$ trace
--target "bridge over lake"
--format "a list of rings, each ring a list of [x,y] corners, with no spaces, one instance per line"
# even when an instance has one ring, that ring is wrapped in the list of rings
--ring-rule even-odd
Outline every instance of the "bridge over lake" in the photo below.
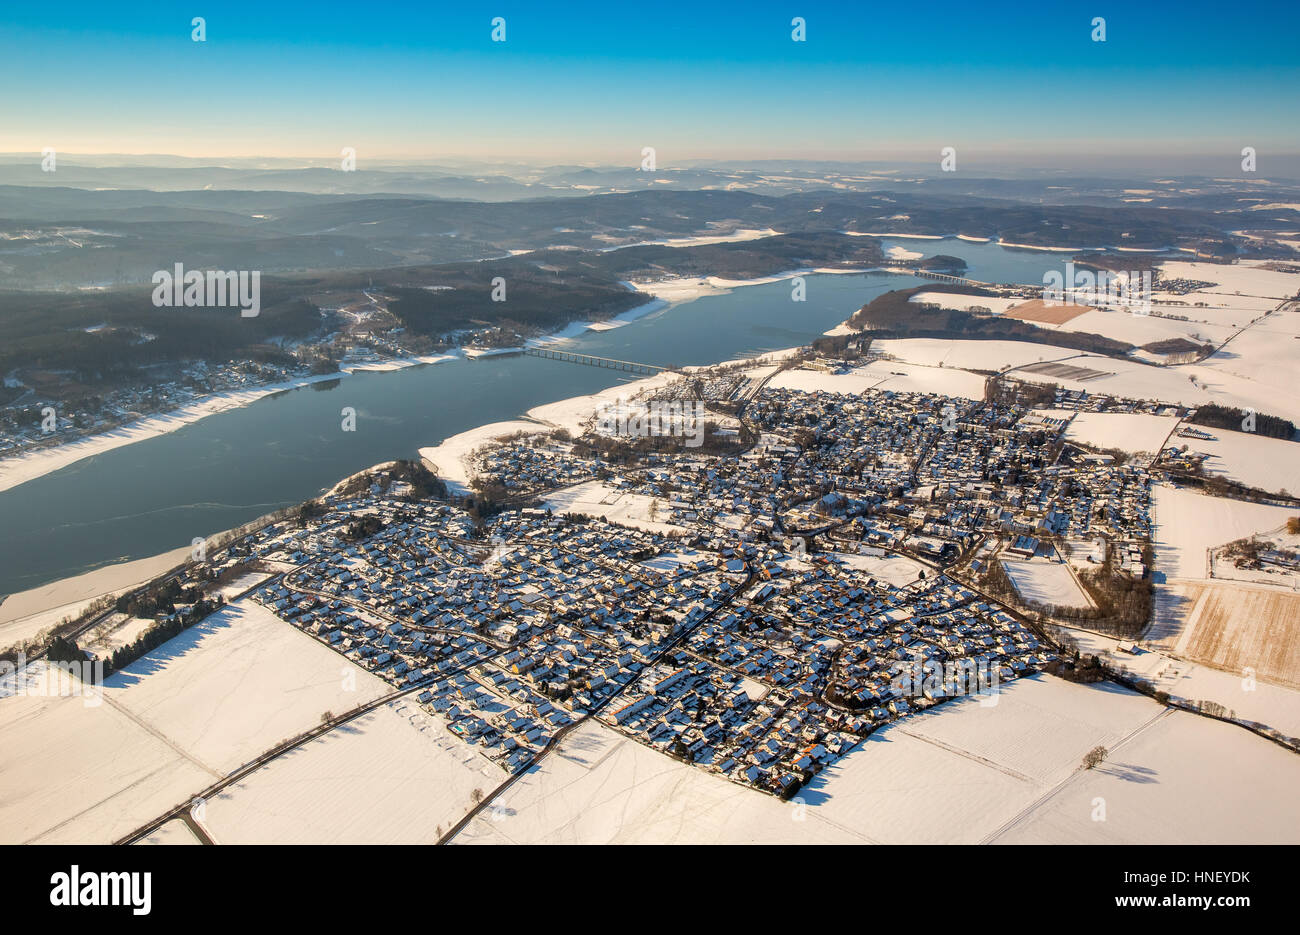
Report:
[[[661,366],[552,349],[541,347],[533,347],[523,350],[524,355],[609,369],[646,375],[654,375],[670,369]]]

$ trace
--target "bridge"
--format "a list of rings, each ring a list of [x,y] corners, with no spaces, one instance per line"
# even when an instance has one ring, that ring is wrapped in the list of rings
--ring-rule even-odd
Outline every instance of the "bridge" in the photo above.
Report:
[[[668,368],[655,365],[596,356],[540,347],[530,347],[523,351],[524,355],[549,359],[646,375],[653,375],[666,371]]]
[[[948,274],[921,269],[915,269],[912,274],[922,278],[931,279],[943,282],[976,287],[984,287],[992,284]]]

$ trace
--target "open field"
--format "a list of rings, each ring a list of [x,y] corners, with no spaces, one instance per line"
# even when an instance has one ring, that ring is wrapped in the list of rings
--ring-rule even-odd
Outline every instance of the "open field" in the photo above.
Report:
[[[108,701],[89,707],[81,697],[16,695],[0,699],[0,736],[4,736],[5,754],[0,760],[0,841],[6,843],[108,843],[215,781],[216,775]]]
[[[1300,757],[1240,728],[1181,712],[1171,712],[1112,750],[1104,763],[1093,770],[1076,772],[1069,781],[994,838],[994,843],[1019,844],[1056,843],[1105,844],[1167,843],[1172,844],[1293,844],[1300,840],[1300,801],[1292,791],[1300,777]]]
[[[966,311],[973,307],[982,307],[988,309],[995,314],[1002,313],[1021,304],[1023,300],[1017,297],[983,296],[951,292],[937,292],[923,291],[913,295],[908,301],[917,304],[933,303],[940,307]]]
[[[661,501],[658,506],[657,519],[652,519],[650,515],[655,499],[645,495],[624,492],[597,481],[588,481],[553,493],[542,507],[558,515],[572,513],[605,518],[611,522],[622,523],[653,531],[669,532],[681,528],[660,520],[672,517],[668,502]]]
[[[1068,607],[1090,607],[1094,604],[1082,589],[1065,563],[1038,560],[1002,559],[1002,566],[1023,600],[1040,605]]]
[[[884,339],[872,342],[874,349],[893,355],[900,360],[922,365],[985,370],[1004,370],[1030,363],[1078,357],[1079,351],[1043,343],[993,340],[909,338],[905,339]]]
[[[1189,586],[1187,598],[1194,602],[1174,651],[1177,655],[1241,675],[1246,668],[1253,669],[1258,677],[1300,690],[1300,593],[1251,585],[1215,582]]]
[[[1213,440],[1179,436],[1175,435],[1170,441],[1171,445],[1180,447],[1185,444],[1191,450],[1210,454],[1204,465],[1206,473],[1227,478],[1274,493],[1285,490],[1294,495],[1300,494],[1300,442],[1266,437],[1248,433],[1201,426],[1201,430],[1215,436]]]
[[[231,786],[207,806],[205,825],[218,843],[402,844],[432,844],[472,807],[475,788],[487,793],[507,776],[469,746],[454,738],[436,717],[425,713],[411,700],[403,699],[383,706],[316,739]]]
[[[1004,317],[1037,323],[1059,325],[1092,311],[1091,306],[1060,302],[1048,303],[1041,299],[1033,299],[1015,306],[1004,312]]]
[[[917,580],[925,566],[911,558],[887,553],[882,555],[840,552],[835,554],[850,567],[863,571],[867,574],[894,587],[903,587]]]
[[[1203,702],[1219,703],[1230,716],[1278,730],[1287,736],[1300,737],[1300,692],[1268,681],[1247,682],[1239,672],[1231,672],[1170,655],[1177,638],[1156,641],[1144,640],[1142,650],[1136,654],[1120,650],[1117,638],[1076,627],[1053,627],[1065,632],[1084,655],[1101,655],[1114,668],[1128,672],[1133,677],[1150,681],[1154,689],[1168,692],[1172,699],[1195,706]],[[1196,588],[1199,583],[1186,583],[1163,590],[1169,591]],[[1190,609],[1194,602],[1188,602],[1181,606]]]
[[[1079,412],[1074,414],[1065,436],[1069,440],[1091,448],[1118,449],[1132,453],[1142,452],[1153,455],[1159,452],[1179,420],[1171,416],[1162,416],[1143,413]],[[1068,417],[1071,413],[1066,410],[1036,410],[1045,414],[1060,417]]]
[[[159,733],[190,756],[223,775],[250,760],[278,742],[316,725],[326,710],[340,713],[392,690],[382,681],[278,618],[256,602],[242,600],[217,612],[105,680],[106,699],[148,728]]]
[[[16,695],[0,698],[0,736],[5,737],[5,755],[0,763],[0,841],[110,843],[285,739],[317,724],[324,710],[340,712],[388,691],[388,685],[252,603],[240,602],[214,614],[105,680],[100,704],[89,706],[81,697]]]
[[[1183,840],[1191,829],[1218,831],[1228,820],[1201,814],[1215,798],[1233,799],[1226,840],[1300,840],[1300,807],[1289,787],[1300,778],[1300,759],[1243,730],[1184,714],[1172,714],[1144,697],[1112,685],[1083,686],[1041,676],[1006,684],[991,707],[966,698],[881,729],[817,777],[789,804],[702,772],[630,740],[602,725],[583,725],[537,768],[526,774],[460,833],[455,843],[744,842],[829,843],[847,841],[899,844],[998,841],[1012,839],[1104,842],[1116,839],[1158,842]],[[1095,781],[1109,769],[1119,784],[1108,824],[1090,821],[1091,803],[1075,814],[1076,788]],[[1099,745],[1115,752],[1104,766],[1087,774],[1080,766],[1084,753]],[[1277,772],[1255,795],[1240,796],[1243,781],[1261,767]],[[1201,762],[1205,750],[1219,745],[1233,752],[1206,777]],[[1154,746],[1138,746],[1143,737],[1161,740]]]
[[[821,392],[860,395],[873,388],[883,391],[933,393],[978,400],[983,398],[985,381],[983,376],[958,368],[918,365],[896,361],[877,360],[843,374],[835,374],[806,369],[787,370],[777,374],[767,385],[769,389],[788,389],[804,392]]]
[[[1209,496],[1167,484],[1152,486],[1153,534],[1157,574],[1169,578],[1207,578],[1207,549],[1262,531],[1277,529],[1297,511],[1289,508]],[[1158,577],[1155,583],[1160,584],[1163,578]]]
[[[1058,380],[1086,383],[1114,375],[1113,371],[1099,369],[1081,364],[1079,361],[1085,361],[1089,364],[1104,364],[1105,359],[1097,357],[1082,357],[1074,361],[1044,362],[1031,364],[1021,367],[1018,372],[1043,375]]]

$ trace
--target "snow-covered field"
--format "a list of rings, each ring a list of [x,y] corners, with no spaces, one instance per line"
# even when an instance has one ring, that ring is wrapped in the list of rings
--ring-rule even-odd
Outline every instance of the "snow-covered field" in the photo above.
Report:
[[[1153,455],[1159,452],[1179,421],[1176,417],[1136,413],[1103,413],[1083,412],[1073,413],[1067,410],[1036,410],[1041,413],[1060,418],[1073,418],[1066,432],[1067,439],[1089,447],[1122,450],[1135,453],[1140,452]]]
[[[1024,302],[1024,298],[1016,297],[985,296],[957,293],[924,291],[914,294],[908,301],[915,303],[933,303],[942,308],[966,311],[973,307],[987,307],[991,312],[1000,314]]]
[[[885,339],[873,342],[872,348],[892,355],[900,360],[921,365],[988,370],[1000,370],[1038,362],[1058,360],[1078,356],[1078,351],[1051,345],[1012,341],[992,341],[953,339],[909,338],[905,339]]]
[[[983,399],[985,377],[963,370],[946,367],[912,365],[895,361],[882,361],[878,360],[851,370],[843,375],[804,369],[789,370],[778,374],[766,385],[773,389],[788,389],[804,392],[822,392],[859,395],[870,389],[889,390],[900,392],[935,393],[970,399]]]
[[[1207,549],[1259,532],[1275,529],[1282,525],[1287,517],[1295,515],[1294,509],[1203,495],[1187,489],[1162,484],[1153,486],[1154,540],[1157,572],[1168,578],[1205,578],[1207,574]]]
[[[708,774],[656,752],[599,723],[589,722],[568,735],[540,766],[526,774],[476,818],[454,840],[459,844],[536,843],[772,843],[787,842],[858,843],[862,835],[821,819],[815,808],[801,811],[774,798]]]
[[[668,501],[660,501],[657,519],[651,519],[650,514],[655,499],[645,495],[623,492],[597,481],[588,481],[557,492],[542,506],[556,514],[573,513],[605,518],[609,521],[660,532],[670,532],[681,528],[664,521],[672,516]]]
[[[849,841],[895,844],[981,842],[1042,826],[1033,840],[1108,840],[1118,833],[1134,840],[1177,840],[1175,828],[1198,823],[1207,800],[1230,797],[1237,827],[1228,840],[1300,840],[1300,805],[1289,789],[1300,777],[1300,759],[1245,731],[1186,715],[1174,715],[1178,744],[1143,748],[1127,738],[1169,735],[1152,729],[1169,720],[1160,705],[1114,685],[1082,686],[1039,675],[1003,686],[996,705],[984,708],[974,698],[955,702],[884,728],[816,778],[789,804],[686,766],[601,726],[583,725],[536,769],[525,775],[457,837],[456,843],[741,842],[831,843]],[[1113,766],[1126,782],[1148,781],[1161,823],[1132,817],[1125,796],[1115,795],[1120,811],[1098,827],[1089,820],[1091,805],[1077,816],[1057,808],[1062,796]],[[1220,744],[1233,750],[1234,764],[1205,775],[1198,760]],[[1107,764],[1085,777],[1080,767],[1083,754],[1098,745],[1116,751]],[[1277,769],[1280,777],[1257,790],[1245,780],[1255,768]],[[1187,788],[1205,784],[1190,798],[1168,793],[1160,784]]]
[[[1001,564],[1020,596],[1027,601],[1046,606],[1081,607],[1092,607],[1092,602],[1080,586],[1065,563],[1038,559],[1028,561],[1004,558]]]
[[[1214,428],[1199,427],[1216,438],[1212,440],[1175,436],[1169,443],[1180,447],[1185,444],[1190,450],[1207,453],[1212,456],[1203,464],[1207,473],[1223,476],[1274,493],[1286,490],[1293,495],[1300,494],[1300,442],[1265,437],[1253,434]]]
[[[282,740],[317,724],[324,710],[340,712],[388,691],[386,684],[252,603],[239,602],[213,615],[104,681],[102,703],[88,706],[84,697],[15,695],[0,699],[0,733],[6,750],[0,766],[0,842],[22,841],[108,843],[180,802]]]
[[[224,775],[277,743],[317,724],[325,710],[338,714],[392,690],[388,684],[285,622],[257,603],[246,600],[227,606],[105,680],[106,699],[204,765]]]
[[[477,753],[475,748],[454,738],[436,718],[424,712],[409,698],[384,705],[312,741],[290,754],[280,757],[229,788],[208,805],[204,824],[218,843],[407,844],[433,843],[472,807],[474,789],[485,795],[506,779],[506,774]]]
[[[1181,712],[1172,712],[1112,750],[1102,766],[1079,773],[995,839],[997,843],[1178,844],[1294,844],[1300,841],[1300,798],[1293,793],[1300,776],[1300,757],[1239,728]]]
[[[1230,323],[1205,319],[1211,315],[1203,310],[1161,305],[1154,310],[1161,314],[1142,315],[1119,309],[1094,309],[1060,325],[1039,325],[1051,330],[1096,334],[1140,347],[1152,343],[1181,337],[1201,344],[1220,344],[1237,331]],[[1164,315],[1187,315],[1191,320],[1186,321]],[[1239,321],[1239,325],[1245,326],[1246,321]],[[1237,318],[1240,316],[1215,316]]]
[[[864,572],[868,575],[896,587],[902,587],[914,582],[925,568],[921,563],[904,556],[889,554],[880,555],[847,553],[836,553],[838,558],[842,560],[850,567]]]
[[[109,843],[212,783],[217,777],[108,701],[89,707],[81,697],[40,697],[21,695],[0,699],[0,735],[4,741],[4,755],[0,760],[0,843]]]
[[[1057,384],[1067,389],[1138,399],[1151,399],[1194,407],[1210,403],[1256,410],[1300,422],[1300,396],[1275,383],[1280,380],[1294,381],[1296,375],[1294,361],[1274,360],[1279,348],[1271,347],[1269,357],[1260,357],[1249,367],[1250,375],[1233,373],[1226,365],[1211,366],[1217,355],[1200,364],[1158,368],[1138,361],[1080,354],[1063,361],[1069,365],[1098,371],[1101,375],[1084,380],[1016,368],[1012,374],[1015,378],[1036,382]],[[1227,346],[1239,350],[1251,335],[1250,330]],[[1280,349],[1296,353],[1294,345],[1282,343]]]
[[[1125,670],[1135,677],[1149,680],[1157,690],[1168,692],[1174,699],[1194,705],[1204,701],[1220,704],[1231,716],[1265,725],[1291,736],[1300,736],[1300,691],[1258,679],[1252,682],[1244,679],[1241,672],[1227,672],[1183,658],[1175,658],[1169,654],[1182,635],[1143,641],[1144,649],[1136,655],[1118,650],[1118,639],[1087,630],[1072,627],[1062,628],[1077,645],[1081,653],[1103,655],[1114,668]],[[1193,604],[1201,585],[1174,585],[1169,591],[1190,590]]]

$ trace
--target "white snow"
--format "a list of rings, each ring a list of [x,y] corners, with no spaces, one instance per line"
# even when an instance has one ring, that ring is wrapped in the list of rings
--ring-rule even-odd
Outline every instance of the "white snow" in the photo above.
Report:
[[[472,807],[475,788],[487,795],[508,776],[470,746],[453,737],[438,718],[421,710],[411,699],[402,699],[382,706],[315,739],[289,755],[278,758],[232,786],[207,806],[206,826],[219,843],[402,844],[432,843]]]
[[[885,727],[817,777],[789,804],[668,758],[604,726],[588,723],[573,733],[537,768],[521,778],[456,838],[456,843],[737,843],[741,842],[939,844],[999,840],[1042,824],[1034,839],[1074,840],[1091,826],[1088,809],[1081,813],[1082,827],[1054,825],[1059,797],[1115,768],[1134,780],[1146,777],[1162,821],[1093,827],[1095,841],[1120,832],[1138,841],[1165,841],[1169,826],[1197,825],[1208,801],[1232,798],[1231,814],[1239,824],[1233,840],[1300,840],[1297,802],[1290,789],[1300,777],[1300,759],[1245,731],[1186,715],[1173,715],[1144,697],[1109,684],[1086,686],[1041,676],[1006,684],[991,708],[967,698]],[[1136,741],[1145,736],[1162,737],[1161,722],[1174,723],[1181,746],[1178,757]],[[1207,772],[1201,766],[1207,750],[1221,745],[1233,750],[1234,765]],[[1115,751],[1106,765],[1085,775],[1081,768],[1082,755],[1099,745]],[[1279,780],[1256,784],[1247,779],[1253,767],[1279,770]],[[1184,789],[1205,783],[1195,795],[1166,794],[1165,785]]]
[[[1005,558],[1001,562],[1003,567],[1019,595],[1027,601],[1047,606],[1080,607],[1092,607],[1092,602],[1075,579],[1067,565],[1063,563],[1038,559],[1027,561],[1021,559]]]
[[[1297,512],[1290,508],[1204,495],[1167,484],[1158,484],[1152,490],[1154,547],[1157,572],[1168,578],[1207,578],[1207,549],[1259,532],[1277,528]]]

